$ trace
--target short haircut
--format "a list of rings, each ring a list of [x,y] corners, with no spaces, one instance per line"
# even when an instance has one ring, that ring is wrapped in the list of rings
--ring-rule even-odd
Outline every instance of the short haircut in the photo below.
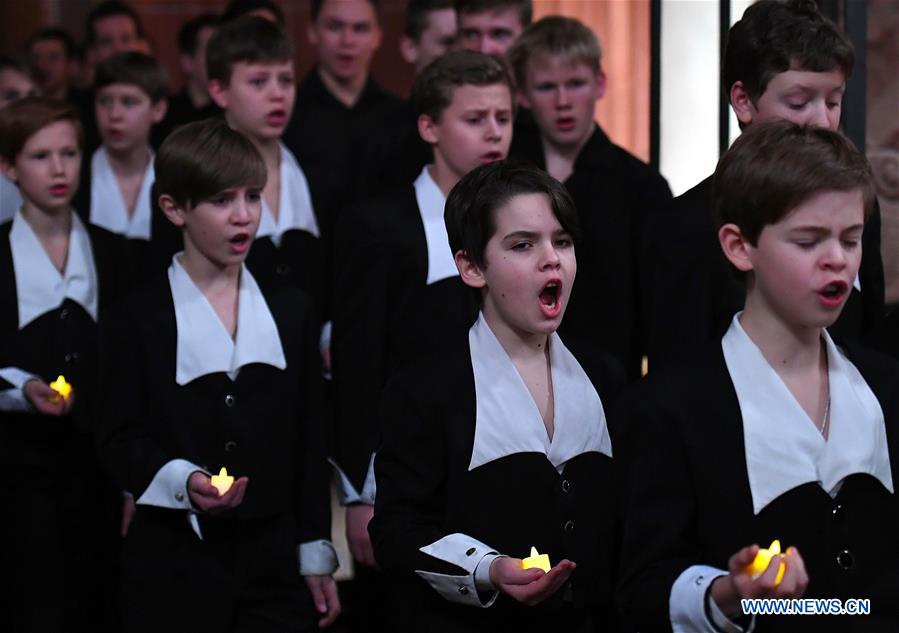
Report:
[[[94,90],[95,94],[105,87],[114,84],[124,84],[135,85],[148,95],[152,102],[156,103],[165,98],[168,92],[167,74],[163,66],[154,58],[141,52],[131,51],[116,54],[97,64],[95,71]]]
[[[30,138],[46,126],[61,121],[68,121],[74,126],[79,149],[84,145],[79,111],[72,105],[40,96],[29,96],[11,103],[0,110],[0,157],[12,165]]]
[[[293,60],[294,49],[288,36],[281,26],[256,15],[246,15],[232,21],[223,23],[209,41],[206,52],[207,72],[209,80],[217,80],[227,85],[230,81],[234,65],[239,62],[250,63],[281,63]]]
[[[185,208],[191,208],[225,190],[238,187],[264,188],[267,176],[265,164],[258,150],[249,139],[242,134],[230,128],[222,118],[216,117],[180,126],[168,136],[159,149],[154,162],[155,182],[153,189],[153,197],[155,201],[162,195],[172,196],[175,202]]]
[[[273,0],[231,0],[224,10],[221,16],[221,22],[227,22],[243,16],[258,10],[265,10],[271,12],[275,17],[277,23],[283,26],[285,23],[285,18],[282,8]]]
[[[875,206],[875,187],[871,167],[864,155],[842,134],[825,128],[803,127],[784,120],[774,120],[749,126],[720,160],[714,176],[714,208],[718,227],[731,223],[737,225],[750,244],[755,245],[764,227],[778,222],[811,197],[821,192],[862,190],[866,220]]]
[[[514,8],[518,10],[520,23],[524,26],[529,25],[533,19],[533,7],[532,0],[455,0],[455,6],[459,17],[464,13],[480,13],[490,11],[502,10],[508,8]]]
[[[327,0],[311,0],[311,17],[313,22],[317,19],[320,12],[323,6]],[[372,6],[375,10],[376,17],[377,17],[379,6],[379,0],[367,0]]]
[[[512,160],[503,160],[480,166],[468,173],[451,190],[447,199],[444,215],[450,246],[453,253],[462,252],[468,260],[482,268],[489,265],[485,260],[486,245],[496,231],[496,212],[515,196],[530,194],[544,194],[548,196],[553,213],[563,228],[577,242],[580,232],[577,211],[573,200],[564,185],[537,167]]]
[[[439,10],[454,9],[454,0],[410,0],[405,12],[404,31],[404,35],[416,42],[418,42],[421,36],[428,26],[429,14]]]
[[[138,14],[131,6],[124,2],[117,0],[107,0],[97,5],[91,9],[87,16],[85,29],[86,41],[87,46],[90,47],[94,45],[96,41],[96,34],[94,31],[94,25],[99,21],[108,17],[121,16],[129,17],[133,22],[137,36],[142,39],[145,38],[145,32],[142,23]]]
[[[771,79],[776,75],[792,69],[815,72],[841,71],[847,81],[851,75],[855,58],[852,45],[833,23],[821,14],[813,0],[760,0],[747,8],[741,19],[732,26],[728,34],[722,66],[722,87],[729,99],[731,87],[738,81],[742,82],[750,98],[755,101],[764,93]]]
[[[507,51],[507,58],[513,69],[519,87],[524,88],[527,72],[527,66],[530,60],[548,57],[561,57],[567,60],[581,62],[589,66],[598,74],[600,70],[601,60],[601,47],[598,39],[591,29],[578,20],[563,16],[551,15],[543,18],[527,27]]]
[[[62,43],[66,59],[72,59],[76,57],[77,49],[74,41],[72,37],[66,30],[55,27],[47,27],[39,30],[32,35],[27,42],[26,49],[30,51],[31,47],[38,42],[52,40],[58,41]]]
[[[479,52],[471,51],[451,51],[428,65],[417,77],[412,92],[412,99],[417,115],[426,115],[438,122],[444,111],[452,102],[456,88],[466,85],[483,86],[502,84],[509,88],[510,93],[514,92],[513,83],[505,64],[496,58]]]
[[[214,13],[206,12],[195,17],[189,20],[182,25],[178,32],[177,40],[179,53],[182,55],[191,56],[195,55],[197,50],[199,35],[202,29],[207,28],[215,28],[219,23],[219,18]]]

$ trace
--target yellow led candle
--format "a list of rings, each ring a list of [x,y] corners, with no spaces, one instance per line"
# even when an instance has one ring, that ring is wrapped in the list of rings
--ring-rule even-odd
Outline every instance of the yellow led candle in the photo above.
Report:
[[[68,399],[72,390],[72,386],[65,379],[63,375],[59,375],[55,381],[49,383],[50,388],[57,392],[57,395],[52,397],[51,400],[57,401],[61,398],[64,399]]]
[[[765,572],[774,556],[781,554],[781,545],[779,540],[775,539],[768,549],[760,549],[753,561],[747,568],[747,569],[754,581]],[[779,585],[785,573],[785,564],[782,559],[775,582],[775,586]]]
[[[537,568],[541,569],[545,572],[549,572],[551,568],[549,557],[547,554],[539,554],[535,547],[532,546],[530,556],[522,560],[522,569]]]
[[[230,488],[234,481],[234,477],[229,475],[225,467],[222,467],[219,474],[211,476],[211,483],[218,491],[220,496],[226,493]]]

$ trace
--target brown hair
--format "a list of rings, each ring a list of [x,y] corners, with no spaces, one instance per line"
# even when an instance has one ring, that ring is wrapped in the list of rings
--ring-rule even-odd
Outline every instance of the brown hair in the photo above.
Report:
[[[279,25],[256,15],[245,15],[229,22],[224,23],[208,41],[206,53],[207,75],[210,80],[217,80],[226,85],[230,82],[231,75],[235,64],[240,62],[251,63],[281,63],[293,60],[294,50],[290,40],[283,28]]]
[[[458,15],[465,13],[480,13],[510,8],[514,8],[518,10],[519,20],[522,26],[527,26],[532,22],[533,12],[533,5],[532,0],[455,0],[455,7]]]
[[[600,70],[601,60],[601,49],[599,41],[594,32],[581,22],[573,18],[553,15],[545,17],[529,26],[516,40],[507,52],[507,58],[514,71],[519,88],[524,88],[529,60],[548,57],[562,57],[568,60],[583,62],[589,66],[598,74]]]
[[[265,164],[259,152],[249,139],[231,128],[219,117],[187,124],[178,128],[167,137],[156,156],[154,166],[156,180],[153,189],[154,201],[164,194],[171,196],[178,205],[189,208],[228,189],[242,186],[264,188],[267,177]]]
[[[156,59],[144,53],[132,51],[116,54],[97,64],[93,89],[95,95],[103,88],[113,84],[123,84],[134,85],[141,89],[150,99],[153,104],[157,103],[166,97],[168,92],[168,81],[165,69]]]
[[[714,177],[714,208],[718,227],[730,223],[737,225],[750,244],[755,245],[764,227],[778,222],[808,199],[820,192],[862,190],[866,221],[874,207],[876,198],[872,170],[865,156],[843,135],[825,128],[802,127],[783,119],[750,125],[719,161]]]
[[[442,56],[427,66],[418,76],[413,87],[412,98],[417,114],[427,114],[433,121],[438,121],[446,108],[452,103],[455,89],[465,85],[486,86],[501,84],[507,86],[512,94],[514,90],[512,80],[505,65],[497,59],[483,53],[471,51],[453,51]]]
[[[68,121],[74,126],[79,149],[83,147],[83,135],[78,111],[72,105],[39,96],[29,96],[9,104],[0,110],[0,157],[12,165],[29,138],[45,127],[60,121]]]

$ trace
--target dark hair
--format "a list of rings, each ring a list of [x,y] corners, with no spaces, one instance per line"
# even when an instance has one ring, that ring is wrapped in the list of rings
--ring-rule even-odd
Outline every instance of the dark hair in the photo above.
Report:
[[[451,51],[428,65],[418,76],[413,87],[412,98],[416,113],[428,115],[433,121],[438,121],[444,111],[452,102],[455,90],[465,85],[485,86],[499,84],[507,86],[514,93],[513,83],[505,64],[496,58],[479,52],[471,51]]]
[[[163,66],[154,58],[146,54],[134,51],[129,51],[116,54],[97,64],[95,71],[94,90],[95,94],[105,87],[114,84],[124,84],[135,85],[148,95],[153,103],[157,103],[167,96],[168,88],[167,74]]]
[[[447,199],[444,216],[450,247],[453,253],[462,252],[468,260],[482,268],[486,268],[485,254],[486,246],[496,229],[495,213],[514,196],[538,193],[548,196],[553,213],[563,228],[577,241],[580,233],[577,211],[573,200],[564,185],[543,171],[529,164],[506,159],[483,165],[466,174],[451,190]]]
[[[31,69],[26,62],[19,57],[13,57],[2,55],[4,56],[0,56],[0,71],[10,69],[15,71],[27,77],[32,78],[32,73]]]
[[[136,35],[141,39],[145,38],[145,32],[139,16],[135,10],[129,5],[118,0],[107,0],[93,7],[87,16],[85,29],[86,41],[88,48],[96,43],[96,34],[94,31],[94,25],[99,21],[108,17],[121,16],[129,17],[132,21],[135,27]]]
[[[215,28],[219,23],[219,18],[213,13],[207,12],[199,15],[189,20],[182,25],[178,32],[177,40],[179,52],[183,55],[192,56],[196,53],[197,49],[199,35],[202,29],[207,28]]]
[[[405,12],[404,35],[417,42],[428,26],[429,14],[439,10],[454,9],[454,0],[410,0]]]
[[[282,26],[285,24],[285,18],[282,8],[273,0],[231,0],[226,7],[221,16],[221,22],[227,22],[246,15],[258,10],[263,10],[271,12],[275,17],[277,23]]]
[[[279,63],[293,60],[294,51],[291,41],[282,27],[259,16],[246,15],[221,25],[207,45],[206,57],[208,78],[217,80],[225,84],[229,84],[234,64],[239,62],[254,63]]]
[[[727,99],[734,83],[741,81],[753,103],[761,96],[774,76],[792,69],[816,72],[825,72],[839,69],[847,80],[851,75],[855,59],[852,45],[833,23],[821,14],[813,0],[759,0],[746,9],[741,19],[732,26],[728,35],[722,66],[722,83]]]
[[[455,5],[457,12],[460,16],[464,13],[479,13],[501,9],[510,8],[515,8],[518,10],[520,23],[525,27],[531,23],[533,19],[533,9],[532,0],[455,0]]]
[[[38,42],[50,40],[58,41],[62,43],[66,59],[73,59],[76,55],[76,45],[71,35],[63,29],[54,27],[49,27],[38,30],[30,37],[26,45],[26,50],[30,50],[33,45]]]
[[[327,0],[311,0],[311,15],[312,21],[316,20],[323,6]],[[378,12],[379,6],[379,0],[367,0],[372,6],[375,9],[376,17]]]
[[[784,120],[773,120],[749,126],[719,161],[714,177],[714,209],[718,228],[729,222],[737,225],[750,244],[755,245],[764,227],[778,222],[812,196],[822,191],[849,191],[861,189],[863,196],[866,220],[875,206],[875,187],[872,170],[865,156],[842,134],[825,128],[803,127]]]
[[[159,149],[154,162],[155,182],[153,189],[153,197],[155,201],[162,195],[170,195],[181,207],[190,208],[228,189],[242,186],[264,188],[267,176],[265,164],[257,148],[242,134],[230,128],[222,118],[216,117],[180,126],[168,136]]]
[[[11,103],[0,110],[0,156],[9,163],[14,163],[16,158],[29,139],[43,128],[60,121],[68,121],[74,126],[79,148],[83,147],[83,138],[79,112],[75,107],[67,103],[57,101],[41,96],[28,96]]]

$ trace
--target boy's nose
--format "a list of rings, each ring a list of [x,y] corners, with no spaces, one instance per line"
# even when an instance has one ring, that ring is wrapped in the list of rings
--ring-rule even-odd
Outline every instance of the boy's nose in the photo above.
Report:
[[[496,117],[492,116],[488,118],[487,127],[487,140],[498,140],[502,138],[503,131],[503,127]]]
[[[807,124],[815,127],[826,128],[830,128],[830,119],[827,104],[822,100],[815,102],[812,106],[812,110],[811,117]]]
[[[59,154],[53,153],[50,157],[50,166],[53,174],[60,174],[64,173],[64,166],[62,158]]]
[[[557,108],[564,108],[570,105],[571,101],[566,89],[563,87],[558,90],[556,96],[556,104]]]

